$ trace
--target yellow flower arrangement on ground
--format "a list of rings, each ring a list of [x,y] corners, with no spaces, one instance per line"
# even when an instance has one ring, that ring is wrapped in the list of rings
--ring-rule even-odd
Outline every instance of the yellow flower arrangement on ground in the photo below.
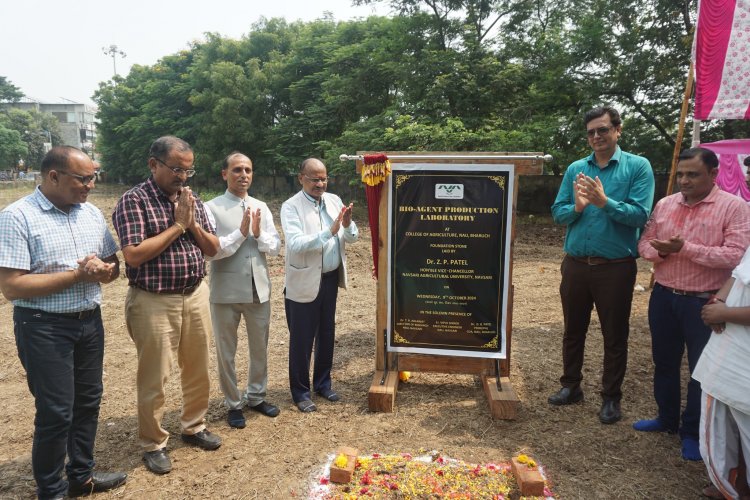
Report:
[[[455,499],[482,499],[503,500],[508,498],[512,490],[518,492],[510,465],[506,463],[471,464],[442,456],[435,451],[430,454],[414,457],[406,452],[396,455],[381,455],[376,453],[365,457],[358,457],[354,473],[350,482],[346,484],[335,484],[328,481],[328,465],[311,489],[309,498],[319,500],[400,499],[450,498]],[[521,455],[517,459],[525,458],[524,463],[529,466],[536,467],[536,463],[527,456]],[[329,463],[339,467],[339,457],[331,456]],[[545,488],[545,497],[553,497],[550,491]]]
[[[334,461],[334,465],[339,468],[343,469],[344,467],[345,469],[348,464],[348,458],[343,454],[339,454]]]

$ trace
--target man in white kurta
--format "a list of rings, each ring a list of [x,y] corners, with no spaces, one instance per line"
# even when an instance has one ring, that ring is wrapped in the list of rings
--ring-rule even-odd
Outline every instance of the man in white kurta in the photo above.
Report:
[[[712,327],[713,332],[693,372],[693,377],[700,382],[703,392],[700,427],[700,443],[701,453],[712,481],[724,498],[750,498],[750,490],[747,485],[750,481],[745,464],[750,456],[750,249],[747,250],[741,262],[734,270],[730,279],[702,311],[702,319]]]
[[[220,386],[228,409],[227,422],[232,427],[243,428],[246,424],[242,410],[244,406],[270,417],[278,416],[279,408],[265,401],[267,389],[267,350],[270,322],[270,300],[271,286],[266,257],[278,255],[281,243],[273,222],[272,215],[266,204],[248,195],[248,190],[252,182],[253,167],[251,160],[241,153],[231,153],[222,164],[222,176],[227,183],[226,193],[206,203],[214,219],[221,246],[218,254],[211,259],[210,288],[210,306],[216,346]],[[235,365],[238,336],[237,332],[240,320],[244,315],[248,338],[248,382],[244,390],[238,386]]]
[[[318,410],[312,401],[309,371],[313,345],[315,350],[312,390],[327,401],[336,402],[341,398],[332,387],[331,372],[334,354],[336,305],[338,288],[347,288],[346,245],[358,240],[358,229],[352,218],[352,204],[344,205],[339,197],[327,191],[328,179],[326,167],[319,159],[309,158],[301,162],[298,177],[302,190],[284,202],[280,214],[286,245],[285,268],[285,309],[290,335],[289,358],[289,378],[292,397],[299,410],[306,413]]]

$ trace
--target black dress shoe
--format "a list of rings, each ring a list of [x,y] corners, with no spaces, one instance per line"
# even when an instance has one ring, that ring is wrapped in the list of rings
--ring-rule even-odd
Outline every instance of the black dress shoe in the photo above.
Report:
[[[280,412],[279,408],[265,401],[258,404],[253,406],[249,406],[250,410],[256,411],[266,416],[270,417],[274,417],[278,416]]]
[[[90,495],[96,492],[101,492],[113,489],[125,483],[127,478],[127,474],[120,472],[115,472],[111,473],[105,472],[93,472],[91,480],[84,484],[80,484],[72,481],[69,483],[68,492],[68,497],[76,497]]]
[[[569,405],[582,401],[584,397],[583,391],[579,387],[572,389],[567,387],[563,387],[557,392],[548,398],[548,403],[556,406]]]
[[[172,468],[171,462],[166,452],[166,449],[153,450],[155,451],[145,452],[143,455],[143,460],[148,470],[156,474],[165,474],[170,472]]]
[[[599,418],[601,423],[606,424],[612,424],[618,422],[622,417],[620,407],[620,402],[612,400],[604,400],[601,407],[599,414]]]
[[[246,427],[246,421],[241,409],[228,409],[227,421],[230,427],[234,428],[241,429]]]
[[[301,401],[296,403],[297,406],[300,411],[304,413],[310,413],[316,411],[317,409],[316,405],[310,400],[303,400]]]
[[[205,429],[193,435],[183,434],[180,436],[184,442],[194,445],[206,450],[213,450],[218,449],[221,445],[221,438]]]
[[[331,402],[336,402],[340,401],[340,397],[335,391],[331,389],[326,389],[328,390],[320,391],[318,393],[319,395]]]

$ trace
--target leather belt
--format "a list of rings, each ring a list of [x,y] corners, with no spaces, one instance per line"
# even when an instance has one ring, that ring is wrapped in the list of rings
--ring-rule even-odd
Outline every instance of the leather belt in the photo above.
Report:
[[[691,291],[676,289],[659,284],[661,283],[656,283],[655,286],[659,286],[665,290],[677,295],[696,297],[698,298],[707,299],[714,295],[719,290],[701,291]]]
[[[154,291],[143,288],[136,285],[131,285],[137,288],[141,289],[150,293],[162,294],[185,295],[190,295],[200,286],[201,282],[200,280],[199,282],[193,285],[185,287],[185,288],[177,290],[166,290]]]
[[[339,272],[339,268],[335,269],[335,270],[324,273],[321,274],[322,278],[327,278],[335,276],[338,276]]]
[[[584,263],[591,266],[595,265],[599,265],[621,263],[633,261],[635,258],[631,256],[623,258],[611,259],[607,259],[602,257],[594,256],[588,256],[580,257],[569,255],[568,256],[572,259],[577,262]]]
[[[99,311],[100,307],[98,306],[93,309],[83,311],[67,313],[63,313],[49,312],[38,309],[28,308],[16,306],[30,314],[41,314],[49,316],[58,317],[69,319],[84,320],[88,319],[92,317]]]

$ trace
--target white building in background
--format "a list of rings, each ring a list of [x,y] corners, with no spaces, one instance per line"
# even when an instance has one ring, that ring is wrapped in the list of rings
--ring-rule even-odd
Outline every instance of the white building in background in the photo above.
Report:
[[[5,102],[0,105],[25,110],[35,109],[42,112],[47,112],[55,116],[59,121],[63,144],[74,146],[84,151],[93,158],[96,135],[96,126],[95,115],[98,109],[93,106],[62,98],[58,101],[45,102],[25,96],[17,102]]]

